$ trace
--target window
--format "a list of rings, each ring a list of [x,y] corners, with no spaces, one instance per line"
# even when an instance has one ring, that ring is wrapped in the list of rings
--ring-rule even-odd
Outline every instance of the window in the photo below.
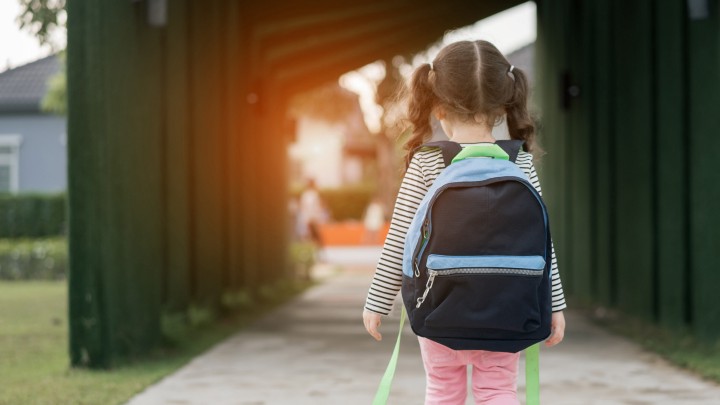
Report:
[[[22,140],[21,135],[0,135],[0,193],[17,192],[19,188],[19,150]]]

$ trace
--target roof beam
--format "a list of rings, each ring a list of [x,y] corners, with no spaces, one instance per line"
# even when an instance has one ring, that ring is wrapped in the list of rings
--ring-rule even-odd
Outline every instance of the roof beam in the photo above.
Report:
[[[286,93],[294,93],[333,79],[343,73],[376,60],[421,50],[442,36],[446,30],[469,24],[522,2],[518,0],[505,1],[493,0],[480,2],[463,0],[440,4],[436,2],[399,0],[395,1],[367,1],[341,6],[336,3],[329,3],[314,15],[311,9],[304,8],[300,15],[290,13],[285,9],[285,16],[271,22],[261,22],[251,30],[253,36],[251,57],[257,77]],[[266,17],[279,15],[272,13],[265,13]]]

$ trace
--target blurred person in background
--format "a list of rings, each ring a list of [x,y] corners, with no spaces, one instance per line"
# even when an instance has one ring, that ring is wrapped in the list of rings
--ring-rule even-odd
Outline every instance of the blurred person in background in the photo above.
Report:
[[[364,242],[367,244],[373,244],[377,242],[379,233],[385,221],[385,214],[384,209],[379,197],[374,197],[370,202],[366,208],[363,220],[364,230]]]
[[[327,214],[325,209],[314,179],[308,179],[305,189],[301,194],[299,201],[298,213],[299,231],[301,240],[308,240],[314,243],[318,250],[322,250],[323,246],[322,236],[320,230],[320,226],[327,221]]]

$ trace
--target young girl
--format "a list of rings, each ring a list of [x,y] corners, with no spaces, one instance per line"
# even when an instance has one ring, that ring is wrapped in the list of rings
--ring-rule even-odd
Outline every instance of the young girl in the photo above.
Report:
[[[441,152],[436,149],[413,153],[416,148],[431,138],[430,116],[435,116],[450,139],[464,146],[480,143],[495,143],[491,130],[505,115],[511,139],[524,140],[524,151],[520,151],[515,163],[523,170],[540,194],[540,186],[534,166],[532,152],[536,150],[534,124],[527,110],[528,83],[524,73],[510,64],[506,59],[491,43],[484,41],[460,41],[449,45],[442,49],[432,63],[422,65],[414,71],[411,81],[408,111],[413,133],[407,143],[406,162],[408,166],[399,191],[391,222],[391,226],[368,293],[363,316],[364,324],[369,334],[377,340],[382,339],[378,330],[382,315],[387,315],[402,284],[402,264],[405,239],[408,228],[420,202],[445,166]],[[494,352],[478,350],[454,350],[426,338],[418,337],[426,375],[426,404],[464,404],[467,396],[467,366],[472,365],[472,390],[476,403],[489,404],[518,404],[516,389],[519,353]],[[554,250],[552,254],[552,304],[551,335],[546,341],[546,346],[554,346],[564,338],[565,322],[562,310],[566,308]]]

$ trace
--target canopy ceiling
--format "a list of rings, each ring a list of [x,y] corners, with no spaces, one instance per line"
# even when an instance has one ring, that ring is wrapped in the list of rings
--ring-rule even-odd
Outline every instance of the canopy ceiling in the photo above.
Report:
[[[312,2],[276,1],[254,3],[247,11],[247,22],[251,24],[250,40],[251,57],[255,62],[256,75],[271,79],[282,91],[293,93],[315,86],[333,77],[380,59],[385,59],[400,54],[410,54],[420,51],[441,37],[447,30],[462,27],[521,3],[516,0],[492,0],[476,1],[466,0],[436,1],[384,0],[358,1],[354,0],[341,2],[322,0]]]

